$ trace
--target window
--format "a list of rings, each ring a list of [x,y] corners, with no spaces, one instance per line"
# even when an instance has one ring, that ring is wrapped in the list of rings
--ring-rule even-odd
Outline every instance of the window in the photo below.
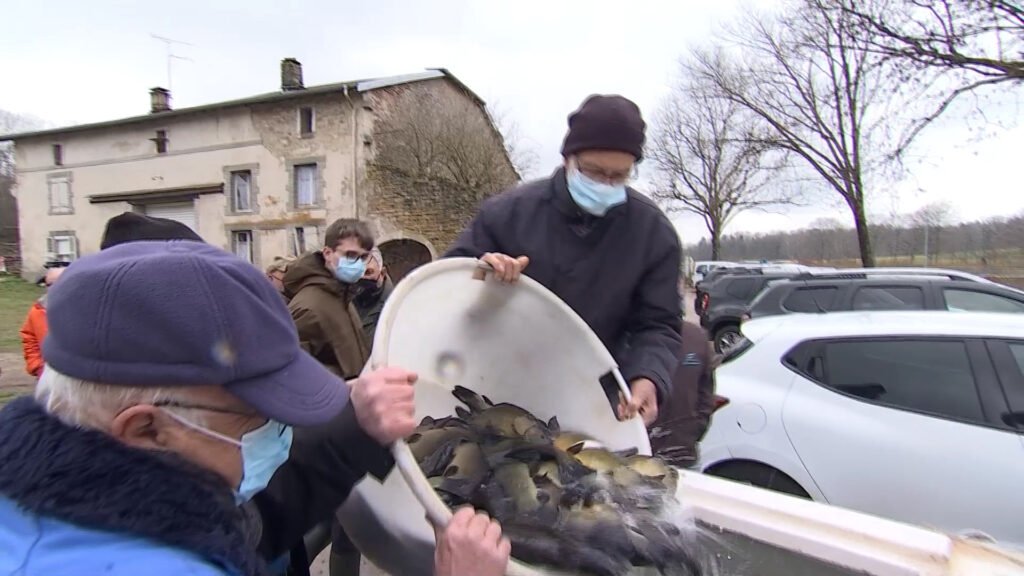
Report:
[[[872,340],[829,342],[824,347],[824,384],[839,391],[871,401],[896,407],[969,421],[985,421],[965,345],[959,341],[927,340]]]
[[[296,165],[294,168],[295,203],[296,207],[306,207],[316,205],[316,189],[318,174],[317,164],[306,164],[304,165]]]
[[[838,291],[837,287],[803,287],[795,290],[784,300],[783,307],[791,312],[814,313],[831,310]]]
[[[246,170],[231,172],[231,179],[232,209],[236,212],[248,212],[252,211],[252,197],[251,193],[252,175],[251,171]]]
[[[303,107],[299,109],[299,131],[301,136],[310,136],[314,133],[315,123],[315,118],[314,109],[310,107]]]
[[[73,233],[65,232],[59,232],[55,233],[51,233],[47,240],[47,250],[51,259],[55,261],[64,262],[70,262],[77,259],[77,240]]]
[[[150,139],[156,144],[156,154],[165,154],[167,150],[168,139],[165,130],[156,130],[156,138]]]
[[[943,293],[947,309],[951,311],[967,311],[1013,313],[1024,313],[1024,303],[1007,297],[968,289],[944,289]]]
[[[232,245],[233,251],[237,256],[250,263],[254,263],[253,235],[252,231],[246,230],[241,230],[232,232]]]
[[[315,248],[319,235],[317,226],[296,226],[291,231],[291,238],[292,242],[291,251],[291,256],[299,256],[305,253],[308,249]]]
[[[917,287],[878,286],[880,287],[865,287],[858,289],[854,297],[852,306],[852,310],[924,310],[924,300],[923,291]]]
[[[48,182],[49,191],[50,214],[73,214],[73,209],[71,197],[70,179],[66,177],[50,178]]]
[[[63,152],[61,144],[53,144],[52,148],[53,158],[53,164],[56,166],[63,166]]]
[[[1010,351],[1016,362],[1019,369],[1021,375],[1024,376],[1024,344],[1009,344]]]
[[[730,282],[726,289],[727,293],[737,299],[744,300],[752,296],[756,288],[755,283],[757,279],[751,278],[739,278],[731,282]]]

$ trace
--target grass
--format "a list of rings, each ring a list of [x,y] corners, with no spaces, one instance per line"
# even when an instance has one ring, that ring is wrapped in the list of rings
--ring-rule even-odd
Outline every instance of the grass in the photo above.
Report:
[[[0,352],[20,352],[21,341],[19,331],[33,302],[44,293],[44,289],[36,286],[16,276],[0,275]]]

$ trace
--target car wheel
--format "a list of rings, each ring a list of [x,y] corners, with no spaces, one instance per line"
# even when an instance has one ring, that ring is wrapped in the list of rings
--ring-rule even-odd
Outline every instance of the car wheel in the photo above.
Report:
[[[784,473],[770,466],[754,462],[727,462],[704,471],[710,475],[754,486],[771,490],[806,499],[811,499],[809,494],[794,480]]]
[[[715,332],[714,341],[716,352],[720,353],[724,353],[737,344],[742,337],[739,326],[730,324],[720,328]]]

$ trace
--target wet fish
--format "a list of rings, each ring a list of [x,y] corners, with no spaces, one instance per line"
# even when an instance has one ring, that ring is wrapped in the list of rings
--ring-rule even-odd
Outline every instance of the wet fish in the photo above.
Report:
[[[562,569],[566,568],[595,576],[624,576],[629,573],[632,567],[626,559],[608,553],[569,533],[563,533],[548,527],[511,522],[503,525],[502,533],[511,541],[513,557],[530,564],[551,566]]]
[[[529,441],[537,441],[550,442],[559,429],[557,418],[553,417],[547,424],[526,410],[511,403],[492,404],[489,400],[463,387],[456,386],[452,394],[470,409],[456,407],[457,416],[482,433],[512,438],[523,438]]]
[[[443,450],[448,449],[447,459],[450,460],[451,452],[459,442],[475,440],[468,429],[456,428],[440,428],[415,432],[405,440],[427,477],[441,473],[449,462],[444,458]]]
[[[583,434],[572,432],[567,432],[563,431],[556,436],[553,440],[554,445],[561,450],[568,451],[575,446],[580,445],[581,450],[583,443],[593,439]]]
[[[489,472],[488,466],[481,450],[477,444],[470,442],[463,442],[456,447],[450,463],[443,473],[443,479],[440,485],[441,489],[460,498],[465,501],[470,502]]]
[[[640,455],[635,455],[626,459],[626,464],[629,468],[646,477],[654,479],[662,482],[670,493],[674,494],[677,490],[679,475],[678,470],[666,464],[663,460],[652,457]]]

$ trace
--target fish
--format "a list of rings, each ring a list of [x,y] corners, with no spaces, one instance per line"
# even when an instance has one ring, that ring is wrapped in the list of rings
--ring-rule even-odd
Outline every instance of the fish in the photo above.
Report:
[[[436,419],[426,415],[414,431],[415,432],[420,432],[433,429],[457,427],[460,428],[468,428],[468,424],[464,421],[456,416],[452,416]]]
[[[523,438],[529,441],[549,442],[560,428],[556,417],[551,418],[546,424],[527,410],[510,403],[493,404],[490,400],[460,386],[456,386],[452,394],[470,409],[456,407],[456,415],[481,433],[511,438]]]
[[[581,449],[583,443],[593,439],[585,435],[579,433],[562,431],[554,437],[553,444],[558,448],[565,451],[569,450],[575,446],[580,445]]]
[[[569,569],[595,576],[625,576],[633,568],[625,558],[610,554],[569,533],[561,533],[550,526],[531,525],[518,522],[510,522],[502,526],[502,534],[509,539],[512,545],[512,555],[520,560],[531,564],[551,566],[561,569]]]
[[[658,458],[640,455],[635,455],[626,459],[626,464],[629,468],[646,477],[661,481],[669,492],[675,494],[678,485],[679,473],[676,469],[668,465],[662,460]]]
[[[477,444],[470,442],[463,442],[456,447],[450,463],[442,474],[443,478],[440,484],[439,488],[468,502],[472,500],[475,494],[490,471],[482,452]]]
[[[463,442],[475,440],[468,429],[456,428],[440,428],[419,432],[415,432],[407,438],[406,442],[420,466],[426,476],[430,477],[442,473],[449,464],[454,453],[454,449]]]

